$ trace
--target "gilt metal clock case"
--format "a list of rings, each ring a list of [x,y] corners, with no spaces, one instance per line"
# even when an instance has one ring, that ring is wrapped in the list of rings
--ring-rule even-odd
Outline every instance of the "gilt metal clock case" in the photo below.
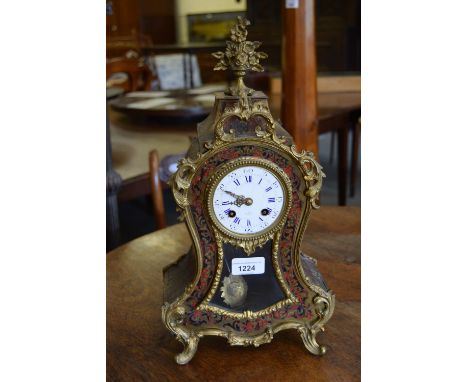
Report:
[[[231,68],[237,77],[236,84],[224,93],[217,93],[214,107],[207,119],[198,125],[198,133],[172,179],[172,191],[193,242],[191,251],[164,271],[164,298],[166,302],[162,308],[162,319],[166,326],[184,346],[184,351],[175,357],[179,365],[189,362],[195,354],[200,338],[207,335],[223,336],[232,345],[259,345],[270,342],[276,332],[286,329],[297,329],[307,349],[313,354],[320,355],[325,353],[325,348],[317,343],[316,335],[333,314],[335,299],[334,294],[327,286],[316,267],[316,261],[300,251],[301,241],[312,210],[318,208],[318,197],[324,175],[321,167],[310,152],[297,150],[290,136],[271,115],[266,96],[245,86],[242,78],[247,70],[262,70],[257,61],[267,55],[254,51],[261,43],[246,41],[248,20],[240,19],[231,32],[231,40],[225,53],[219,52],[215,55],[220,61],[215,69]]]

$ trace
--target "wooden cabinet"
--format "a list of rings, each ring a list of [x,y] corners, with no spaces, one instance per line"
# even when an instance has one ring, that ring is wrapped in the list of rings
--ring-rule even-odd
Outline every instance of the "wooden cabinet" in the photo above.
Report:
[[[108,0],[106,3],[106,26],[107,48],[107,57],[109,58],[123,55],[127,51],[131,49],[140,53],[142,47],[154,44],[169,44],[175,42],[175,19],[174,2],[170,0]]]
[[[319,72],[333,72],[360,71],[360,13],[361,7],[360,0],[315,0],[317,65]],[[249,39],[263,41],[262,49],[269,55],[267,67],[281,67],[281,37],[282,25],[281,8],[285,0],[247,0],[247,17],[252,23],[249,32]]]
[[[131,0],[111,0],[106,2],[106,32],[107,38],[115,38],[131,36],[136,36],[140,33],[139,20],[139,3]]]

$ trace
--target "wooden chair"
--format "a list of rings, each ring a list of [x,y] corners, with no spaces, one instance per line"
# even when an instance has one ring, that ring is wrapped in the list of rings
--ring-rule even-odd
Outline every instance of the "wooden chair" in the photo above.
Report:
[[[319,93],[332,93],[355,92],[361,92],[361,79],[360,75],[328,75],[326,76],[317,76],[317,88]],[[330,164],[333,163],[335,143],[336,132],[332,132],[330,152]]]
[[[163,191],[162,182],[160,176],[160,162],[157,150],[153,150],[148,154],[149,170],[149,174],[143,174],[133,178],[121,181],[123,182],[119,191],[118,198],[118,203],[124,203],[140,197],[150,197],[153,207],[153,213],[156,225],[156,229],[161,229],[167,227],[166,216],[163,197]]]
[[[159,170],[160,168],[159,156],[157,150],[152,150],[149,154],[150,181],[151,191],[151,196],[153,204],[154,215],[156,223],[157,229],[161,229],[166,227],[166,217],[163,198],[163,193]]]
[[[106,66],[106,75],[107,81],[113,74],[122,73],[126,74],[126,79],[120,81],[116,86],[122,87],[126,91],[150,90],[153,75],[149,67],[139,58],[131,58],[121,57],[108,60]]]
[[[106,253],[120,245],[120,227],[118,210],[117,195],[121,186],[122,180],[119,174],[112,167],[111,143],[110,136],[108,111],[106,106]]]
[[[323,93],[336,93],[357,92],[361,91],[361,75],[335,75],[333,76],[317,76],[317,84],[318,92]],[[352,134],[352,144],[351,167],[350,192],[350,196],[353,197],[355,193],[355,188],[360,137],[360,116],[359,118],[359,122],[353,124],[350,130]],[[332,132],[330,152],[330,164],[333,162],[336,132]]]

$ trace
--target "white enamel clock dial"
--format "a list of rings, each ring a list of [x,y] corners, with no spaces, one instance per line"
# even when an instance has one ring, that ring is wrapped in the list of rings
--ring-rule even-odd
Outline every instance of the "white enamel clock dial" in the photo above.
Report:
[[[284,204],[285,197],[283,188],[277,176],[268,169],[258,166],[242,166],[230,172],[219,181],[214,192],[212,201],[214,214],[221,225],[228,230],[238,234],[254,234],[268,229],[277,221],[281,214]]]

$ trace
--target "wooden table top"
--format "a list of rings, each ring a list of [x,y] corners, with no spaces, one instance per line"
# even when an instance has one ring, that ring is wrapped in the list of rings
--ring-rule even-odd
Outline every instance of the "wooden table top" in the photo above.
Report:
[[[215,99],[214,93],[222,91],[228,86],[224,82],[204,85],[193,89],[186,89],[167,91],[153,91],[131,92],[122,97],[117,98],[110,103],[111,107],[116,110],[134,116],[152,117],[154,121],[171,123],[199,122],[206,118],[212,109]]]
[[[109,100],[118,97],[124,93],[124,91],[122,88],[116,87],[109,87],[107,88],[106,89],[106,99]]]
[[[326,332],[318,335],[318,342],[329,349],[324,356],[314,356],[307,352],[297,331],[287,330],[276,334],[272,342],[258,347],[230,347],[224,338],[205,337],[200,341],[197,352],[189,365],[179,366],[173,357],[182,350],[182,346],[163,325],[161,318],[163,268],[176,260],[188,250],[191,243],[185,225],[179,224],[144,236],[122,246],[107,254],[107,372],[109,381],[235,381],[249,380],[262,381],[360,381],[360,207],[323,207],[317,211],[313,211],[310,223],[305,233],[302,250],[318,260],[318,267],[328,284],[336,292],[336,305],[334,314],[326,326]]]
[[[186,152],[190,143],[189,137],[196,135],[196,123],[176,124],[157,124],[152,121],[143,119],[137,120],[129,117],[110,108],[109,112],[110,122],[110,131],[112,146],[112,157],[114,170],[118,172],[124,181],[149,172],[148,153],[155,148],[158,152],[160,158],[173,154]],[[361,101],[360,92],[326,92],[318,94],[319,112],[323,118],[340,111],[344,112],[360,108]],[[281,94],[275,94],[269,97],[270,107],[274,119],[280,118]]]
[[[113,109],[130,115],[163,118],[170,122],[187,121],[192,122],[200,121],[207,117],[213,106],[215,98],[213,92],[206,92],[196,89],[182,90],[168,92],[152,92],[158,94],[164,94],[166,95],[157,97],[149,95],[151,92],[135,92],[112,101],[111,105]],[[351,110],[360,108],[361,102],[361,97],[360,92],[329,92],[325,93],[319,93],[319,119],[327,118],[331,114],[341,111],[345,112]],[[275,118],[279,118],[281,109],[281,94],[274,94],[269,96],[269,103],[272,114]],[[142,101],[151,103],[154,99],[156,106],[140,107]],[[132,94],[139,94],[133,98]],[[199,92],[191,94],[192,91]]]

